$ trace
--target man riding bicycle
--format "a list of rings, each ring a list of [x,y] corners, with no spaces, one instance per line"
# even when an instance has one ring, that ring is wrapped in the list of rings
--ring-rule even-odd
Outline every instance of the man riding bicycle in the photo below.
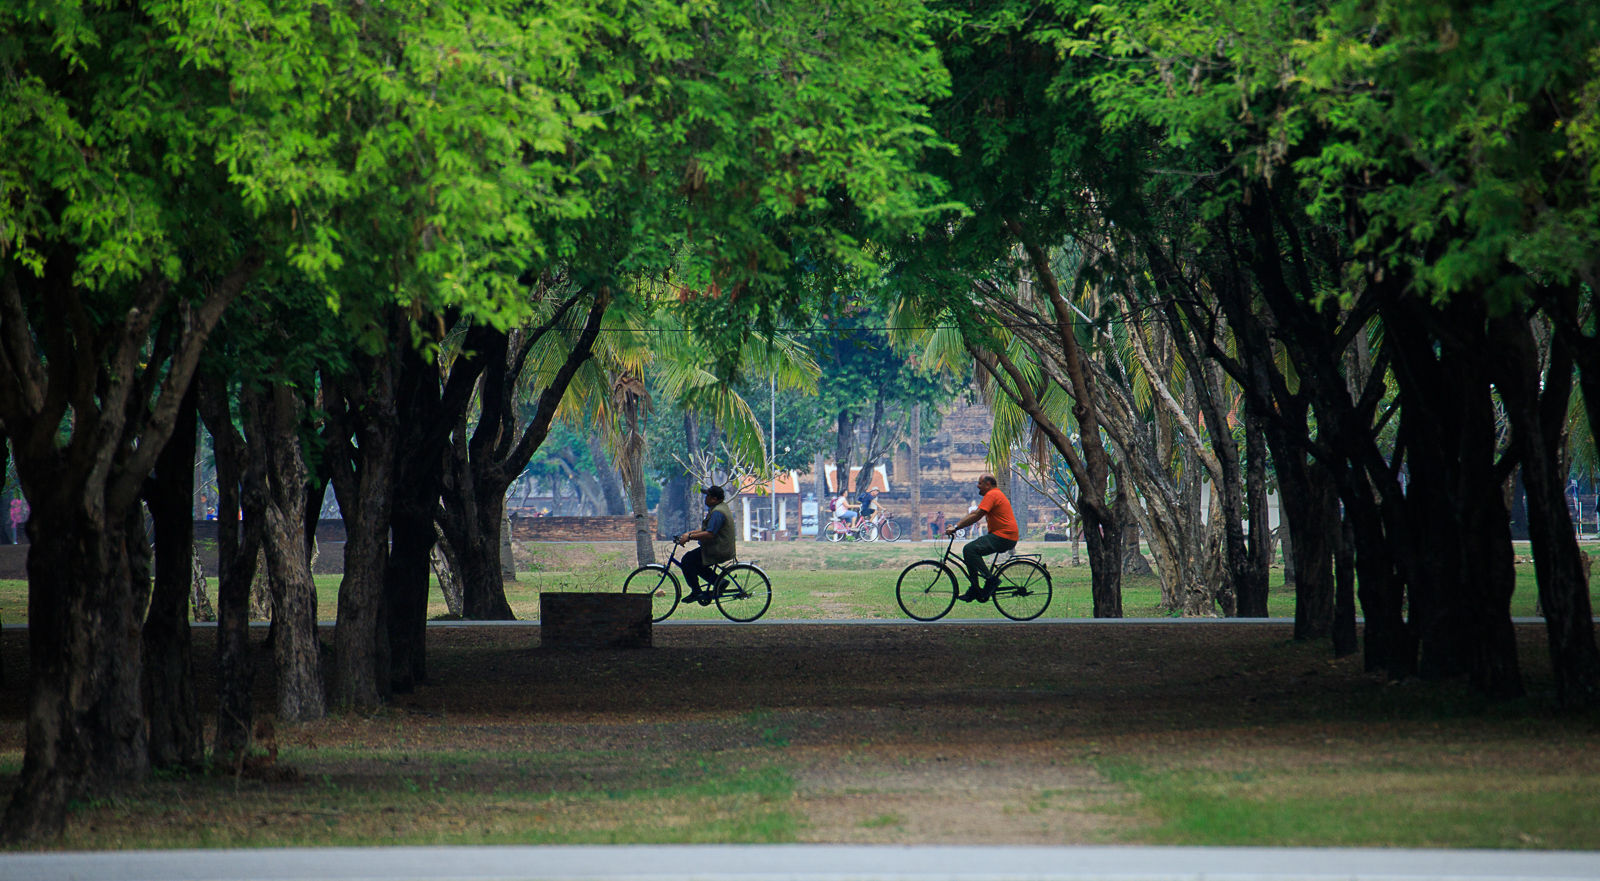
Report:
[[[986,474],[978,479],[978,488],[982,497],[974,510],[944,531],[947,536],[953,536],[959,530],[972,525],[982,518],[986,519],[987,534],[969,542],[963,547],[962,557],[970,578],[969,590],[957,599],[969,602],[986,600],[998,584],[998,577],[991,574],[983,558],[987,555],[1013,549],[1021,536],[1009,501],[999,488],[993,475]]]
[[[700,541],[700,546],[685,553],[679,564],[690,589],[683,601],[710,605],[713,591],[700,589],[699,584],[701,578],[711,581],[713,575],[708,565],[721,563],[734,559],[736,555],[736,534],[731,512],[725,501],[725,492],[720,486],[712,485],[704,488],[704,500],[708,512],[702,523],[701,529],[687,532],[674,538],[675,544],[682,545],[691,540]]]

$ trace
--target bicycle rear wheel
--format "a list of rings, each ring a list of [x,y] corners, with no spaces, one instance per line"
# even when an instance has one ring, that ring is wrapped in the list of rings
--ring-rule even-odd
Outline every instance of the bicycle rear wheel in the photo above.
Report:
[[[681,596],[681,590],[677,577],[665,566],[658,564],[649,564],[639,567],[628,575],[623,588],[623,593],[651,594],[652,622],[659,622],[670,616],[678,606]]]
[[[770,582],[763,571],[749,564],[738,564],[725,569],[716,589],[715,602],[720,612],[728,619],[737,622],[749,622],[761,617],[767,611],[771,601]]]
[[[896,522],[891,518],[884,521],[878,526],[878,534],[880,539],[887,542],[895,542],[900,536],[899,528]]]
[[[827,541],[834,543],[838,543],[844,540],[845,534],[844,532],[830,525],[827,529]]]
[[[938,561],[924,560],[912,564],[903,570],[897,582],[896,593],[897,602],[904,613],[915,620],[932,621],[941,618],[948,613],[953,606],[956,598],[956,584],[954,576],[948,568]]]
[[[1039,617],[1048,605],[1052,596],[1051,580],[1046,569],[1030,560],[1015,559],[1002,566],[998,572],[1000,583],[995,589],[992,598],[994,605],[1004,616],[1013,620],[1024,621]]]

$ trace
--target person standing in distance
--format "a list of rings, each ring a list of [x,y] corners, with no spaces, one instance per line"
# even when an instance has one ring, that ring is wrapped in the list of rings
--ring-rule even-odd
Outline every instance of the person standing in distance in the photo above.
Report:
[[[981,497],[976,509],[945,530],[946,536],[954,536],[956,531],[972,525],[982,518],[986,519],[987,534],[968,542],[962,550],[962,557],[971,580],[968,591],[958,598],[964,602],[986,601],[998,584],[998,576],[990,573],[984,561],[985,556],[1014,548],[1021,535],[1009,500],[998,488],[994,475],[986,474],[979,478],[977,484]]]
[[[726,503],[724,490],[720,486],[712,485],[704,488],[704,502],[708,511],[700,530],[691,531],[675,537],[675,544],[682,545],[692,540],[700,542],[700,546],[685,553],[679,564],[689,585],[689,591],[682,602],[697,602],[706,606],[712,601],[713,590],[700,590],[699,582],[703,578],[709,582],[713,574],[707,565],[726,562],[736,557],[736,536],[731,511]]]

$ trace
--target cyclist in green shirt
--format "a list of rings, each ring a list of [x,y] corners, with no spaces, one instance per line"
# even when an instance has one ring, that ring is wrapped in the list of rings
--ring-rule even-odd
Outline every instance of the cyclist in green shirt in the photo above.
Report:
[[[712,601],[711,590],[701,591],[699,584],[701,579],[711,580],[712,574],[707,564],[723,563],[736,557],[736,534],[731,511],[726,503],[724,490],[720,486],[712,485],[704,488],[704,501],[708,511],[699,530],[690,531],[674,538],[675,543],[682,545],[692,540],[700,542],[700,546],[685,553],[679,564],[688,583],[689,591],[682,602],[698,602],[706,606]]]

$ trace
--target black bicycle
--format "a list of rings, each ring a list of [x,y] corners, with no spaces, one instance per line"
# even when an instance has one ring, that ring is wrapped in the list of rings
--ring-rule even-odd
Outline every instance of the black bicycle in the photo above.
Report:
[[[760,618],[769,608],[771,600],[770,580],[756,564],[733,562],[723,564],[711,564],[712,584],[702,589],[701,605],[715,604],[723,616],[734,622],[749,622]],[[640,566],[628,575],[623,586],[623,593],[649,594],[652,599],[652,621],[665,621],[678,607],[683,596],[678,576],[670,570],[673,563],[683,566],[676,556],[680,545],[675,545],[666,564],[651,563]]]
[[[961,558],[952,551],[955,536],[951,536],[942,558],[918,561],[903,569],[897,582],[896,595],[899,606],[911,618],[921,621],[933,621],[944,617],[954,605],[960,585],[969,583],[969,574]],[[1049,604],[1053,593],[1050,574],[1038,555],[1012,555],[1002,563],[997,552],[989,572],[998,579],[992,590],[984,591],[1004,617],[1019,621],[1031,620],[1040,616]]]

